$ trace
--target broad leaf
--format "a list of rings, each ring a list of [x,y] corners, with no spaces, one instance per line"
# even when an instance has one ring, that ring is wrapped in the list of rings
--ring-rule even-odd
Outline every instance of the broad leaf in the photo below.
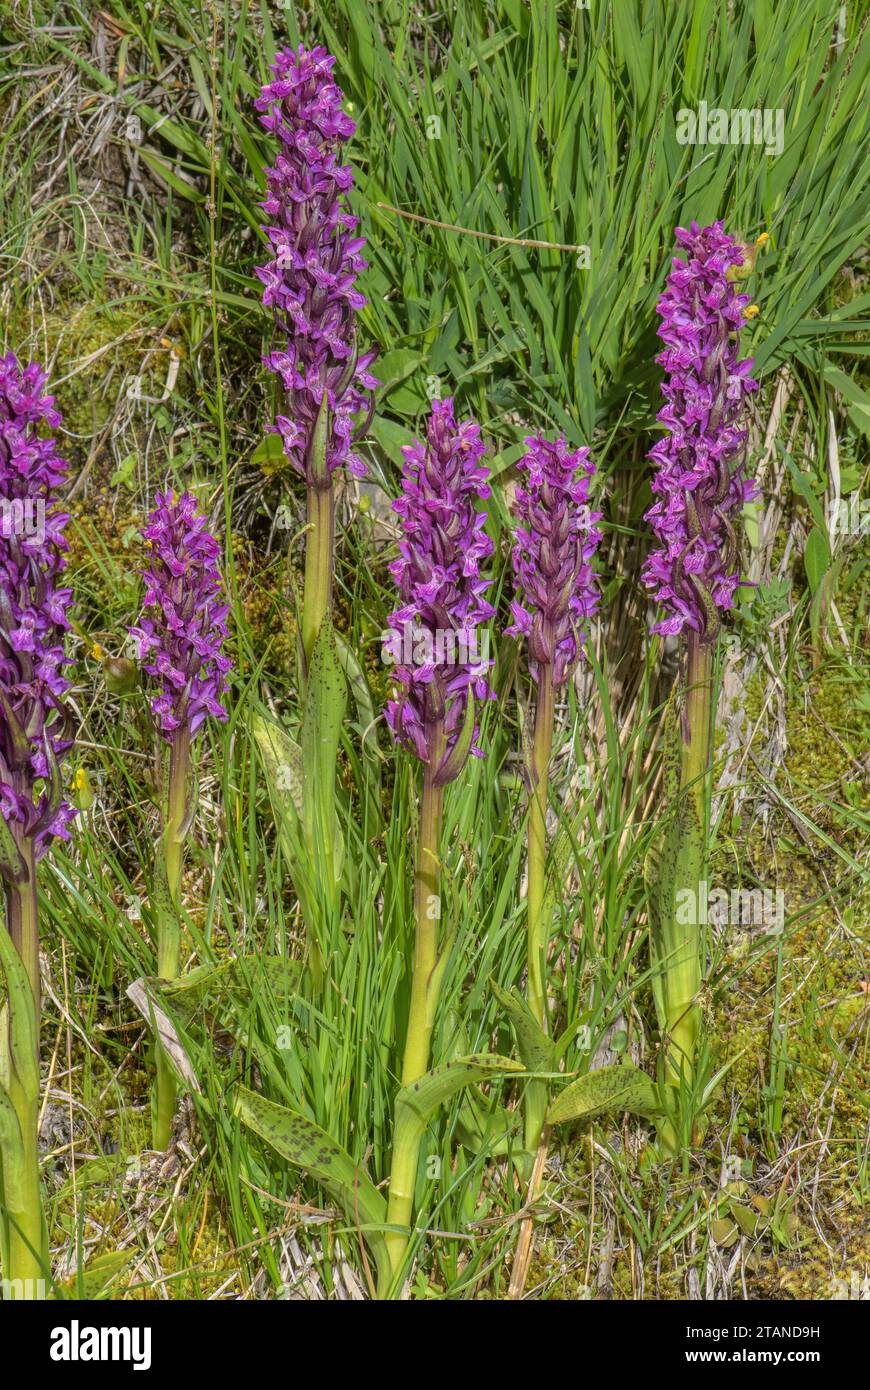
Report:
[[[412,1115],[422,1128],[440,1106],[466,1085],[501,1075],[517,1075],[526,1071],[522,1064],[511,1059],[492,1054],[472,1054],[448,1062],[430,1071],[416,1081],[400,1089],[396,1101],[397,1126],[401,1113]]]
[[[284,836],[303,813],[303,798],[302,789],[303,777],[301,749],[281,725],[257,712],[252,718],[251,727],[266,772],[270,795],[278,826],[279,835]],[[291,859],[293,854],[287,853],[287,858]]]
[[[517,1039],[517,1044],[521,1059],[529,1072],[553,1070],[554,1045],[534,1016],[527,1002],[513,989],[505,992],[494,979],[490,978],[490,984],[494,994],[511,1019]]]
[[[286,999],[292,997],[298,990],[301,972],[301,963],[286,956],[248,955],[214,964],[205,964],[195,968],[176,980],[160,982],[161,993],[173,999],[181,995],[187,1003],[188,996],[199,996],[211,992],[217,993],[249,995],[265,981],[275,996]]]
[[[647,1075],[631,1064],[619,1063],[589,1073],[567,1086],[552,1104],[547,1115],[547,1122],[552,1125],[572,1121],[592,1119],[599,1115],[628,1112],[646,1117],[654,1117],[663,1113],[655,1086]]]
[[[386,1225],[387,1214],[386,1203],[363,1168],[320,1127],[299,1113],[271,1102],[240,1085],[234,1091],[234,1109],[239,1118],[290,1163],[315,1177],[342,1209],[350,1226],[361,1231],[372,1250],[380,1272],[384,1278],[389,1279],[390,1265],[382,1228]]]

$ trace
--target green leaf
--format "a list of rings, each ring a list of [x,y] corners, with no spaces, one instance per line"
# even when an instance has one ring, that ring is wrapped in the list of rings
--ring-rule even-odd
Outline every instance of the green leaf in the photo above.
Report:
[[[282,437],[275,433],[269,433],[263,438],[253,451],[251,455],[251,463],[259,465],[271,465],[287,462]]]
[[[381,794],[381,755],[378,744],[377,731],[377,718],[373,699],[364,670],[344,638],[336,631],[335,635],[338,657],[357,709],[357,717],[360,745],[364,755],[363,770],[368,796],[367,811],[370,836],[378,833],[383,825],[383,816]]]
[[[343,851],[336,813],[336,786],[335,773],[341,729],[346,705],[346,681],[339,658],[331,620],[327,614],[321,624],[312,652],[301,732],[303,819],[306,840],[312,863],[318,867],[325,894],[330,899],[340,879]]]
[[[377,374],[381,382],[380,394],[383,399],[396,386],[407,378],[425,362],[425,356],[418,349],[404,348],[395,348],[378,358]]]
[[[730,1212],[743,1234],[750,1237],[755,1235],[759,1220],[758,1213],[732,1200],[729,1205]]]
[[[450,751],[444,759],[437,771],[434,780],[436,786],[441,787],[450,783],[460,774],[468,758],[473,741],[475,724],[475,703],[473,693],[470,686],[467,691],[467,700],[463,725]]]
[[[4,1089],[0,1085],[0,1163],[2,1169],[4,1202],[12,1211],[22,1211],[27,1201],[24,1192],[24,1151],[19,1120],[12,1102]]]
[[[439,1107],[465,1086],[500,1075],[517,1075],[526,1071],[522,1064],[511,1059],[493,1054],[472,1054],[465,1057],[454,1059],[430,1071],[416,1081],[401,1088],[396,1099],[396,1117],[397,1129],[401,1117],[412,1117],[421,1130]]]
[[[0,874],[9,885],[13,886],[26,883],[28,879],[28,872],[26,864],[7,822],[4,818],[0,817]]]
[[[158,179],[162,179],[168,187],[187,200],[197,203],[203,202],[203,194],[200,192],[152,149],[143,145],[139,149],[139,154]]]
[[[234,1092],[234,1111],[239,1118],[290,1163],[315,1177],[342,1209],[350,1225],[361,1232],[374,1253],[378,1268],[388,1278],[390,1267],[383,1231],[387,1217],[386,1203],[363,1168],[320,1127],[299,1113],[271,1102],[240,1085]]]
[[[276,997],[290,998],[298,991],[301,973],[301,963],[286,956],[263,956],[253,954],[215,964],[205,964],[195,968],[176,980],[160,983],[161,992],[169,998],[193,994],[203,995],[209,992],[237,993],[247,996],[255,992],[265,981]]]
[[[155,857],[151,886],[150,901],[158,929],[159,955],[163,955],[170,960],[177,957],[180,938],[180,925],[178,912],[170,891],[167,874],[166,855],[161,846]]]
[[[51,1299],[97,1301],[110,1298],[113,1293],[117,1276],[136,1259],[136,1252],[129,1250],[108,1251],[90,1259],[86,1266],[58,1285],[50,1295]]]
[[[831,560],[830,548],[827,535],[817,528],[813,528],[807,538],[804,559],[808,582],[813,596],[818,591],[829,569]]]
[[[125,457],[111,475],[109,481],[111,486],[123,485],[133,489],[136,485],[137,454],[131,453]]]
[[[297,820],[301,820],[303,812],[303,774],[301,749],[281,725],[259,713],[252,716],[251,727],[266,773],[270,795],[278,826],[279,836],[285,836],[291,828],[295,830]],[[292,859],[288,843],[286,857]]]
[[[737,1241],[740,1233],[737,1224],[727,1218],[716,1218],[712,1220],[710,1230],[713,1241],[722,1248],[730,1248]]]
[[[554,1042],[544,1031],[531,1011],[527,1002],[513,989],[505,992],[491,976],[490,985],[499,1002],[509,1015],[515,1031],[520,1057],[529,1072],[552,1072],[554,1065]]]
[[[305,800],[303,789],[305,775],[301,748],[278,723],[258,712],[253,717],[251,726],[265,773],[282,854],[291,874],[301,909],[313,961],[319,961],[321,935],[318,896],[313,875],[318,872],[320,860],[311,854],[304,826]],[[331,882],[328,888],[330,898],[335,888]]]
[[[38,1055],[38,1038],[35,1002],[26,970],[7,930],[0,927],[0,969],[5,977],[8,1008],[9,1046],[11,1060],[19,1085],[28,1099],[33,1100],[38,1096],[39,1088]]]
[[[646,1117],[653,1117],[663,1113],[655,1086],[649,1077],[638,1068],[628,1063],[617,1063],[589,1073],[567,1086],[554,1101],[547,1114],[547,1123],[552,1124],[591,1119],[603,1114],[628,1112]]]
[[[511,1156],[517,1165],[525,1156],[517,1137],[522,1121],[522,1109],[509,1110],[497,1102],[494,1094],[486,1097],[478,1090],[471,1088],[464,1091],[456,1121],[456,1136],[465,1149],[477,1155],[485,1153],[491,1156]],[[458,1057],[464,1054],[468,1047],[468,1038],[462,1019],[454,1010],[448,1010],[447,1033],[453,1040],[451,1054]]]

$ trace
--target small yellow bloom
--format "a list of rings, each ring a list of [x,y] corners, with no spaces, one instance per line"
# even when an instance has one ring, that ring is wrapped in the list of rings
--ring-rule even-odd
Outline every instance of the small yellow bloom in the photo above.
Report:
[[[770,239],[768,232],[762,232],[756,240],[756,245],[760,248],[764,246]]]
[[[743,309],[743,314],[746,319],[752,319],[758,315],[759,311],[759,306],[755,304],[750,304]]]
[[[96,661],[103,661],[106,655],[105,651],[100,644],[95,642],[90,653],[92,659]]]
[[[75,803],[80,811],[87,811],[92,806],[95,798],[90,782],[87,771],[83,766],[76,770],[73,781],[73,791]]]

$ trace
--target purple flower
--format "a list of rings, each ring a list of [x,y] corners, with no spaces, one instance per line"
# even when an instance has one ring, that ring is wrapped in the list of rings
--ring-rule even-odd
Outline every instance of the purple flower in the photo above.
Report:
[[[657,333],[667,346],[656,358],[668,372],[661,389],[667,403],[657,415],[669,431],[649,452],[657,468],[651,487],[657,499],[646,514],[661,544],[645,561],[643,580],[670,612],[652,631],[670,635],[689,627],[708,643],[716,637],[720,613],[732,608],[739,581],[733,516],[758,492],[743,470],[747,433],[739,428],[744,396],[758,388],[751,376],[752,359],[738,361],[737,342],[749,296],[738,294],[727,276],[730,267],[742,264],[743,254],[737,242],[722,231],[721,221],[701,230],[693,220],[690,229],[676,228],[676,237],[687,253],[685,261],[675,259],[657,310],[663,321]]]
[[[144,615],[130,632],[138,641],[140,658],[161,689],[151,703],[152,712],[164,737],[170,742],[179,730],[186,730],[191,738],[196,735],[208,715],[225,722],[228,716],[219,698],[229,689],[226,677],[232,662],[220,652],[227,633],[228,604],[221,602],[222,582],[218,566],[220,546],[206,528],[207,518],[198,511],[195,497],[188,492],[178,497],[171,491],[156,496],[156,506],[141,534],[150,545],[150,567],[145,571],[146,590],[143,603]]]
[[[368,265],[360,253],[366,242],[354,234],[358,220],[345,210],[342,196],[353,185],[352,171],[337,162],[338,147],[355,132],[355,124],[341,109],[343,95],[330,74],[335,60],[320,46],[308,52],[301,44],[297,52],[284,48],[271,67],[275,80],[265,86],[256,102],[262,125],[279,139],[280,150],[274,167],[267,170],[267,197],[262,206],[272,222],[265,227],[275,258],[255,271],[265,287],[262,302],[274,310],[277,335],[284,342],[264,358],[265,365],[282,379],[288,408],[275,421],[290,465],[313,486],[328,486],[332,472],[344,462],[356,477],[367,473],[363,461],[351,449],[355,416],[372,408],[369,394],[380,383],[367,371],[375,353],[357,354],[356,314],[368,301],[355,287],[357,276]],[[329,415],[325,477],[318,473],[312,442],[325,389]]]
[[[59,510],[55,489],[66,480],[67,463],[58,455],[54,438],[40,435],[41,427],[55,428],[62,422],[51,397],[41,395],[47,377],[36,362],[22,368],[12,353],[0,359],[0,812],[19,838],[31,838],[37,859],[45,853],[53,837],[69,839],[67,827],[76,813],[61,797],[59,763],[72,745],[72,722],[62,702],[69,685],[65,677],[64,633],[70,628],[66,616],[72,590],[56,586],[66,564],[68,514]]]
[[[591,512],[588,503],[590,481],[596,470],[586,447],[570,452],[563,437],[554,443],[536,435],[525,439],[529,451],[517,464],[527,475],[527,486],[517,488],[515,505],[520,521],[515,531],[512,558],[516,588],[521,598],[510,603],[514,622],[506,631],[508,635],[528,637],[530,673],[538,682],[542,665],[552,665],[554,687],[563,683],[585,642],[585,625],[597,606],[599,597],[590,561],[602,534],[595,524],[601,517],[601,512]]]
[[[385,646],[388,655],[398,663],[394,678],[405,688],[403,697],[387,703],[386,719],[397,741],[427,764],[437,759],[435,782],[442,785],[458,775],[469,751],[480,757],[476,727],[469,750],[461,742],[470,690],[478,700],[491,697],[486,677],[491,662],[482,655],[477,628],[495,613],[484,595],[491,581],[480,574],[480,562],[492,554],[493,544],[484,531],[485,515],[476,510],[473,499],[489,497],[488,468],[480,462],[486,451],[477,425],[472,419],[456,423],[452,399],[433,402],[425,446],[418,442],[404,448],[402,495],[392,506],[402,519],[400,557],[389,566],[400,594],[400,607],[388,617],[391,634]]]

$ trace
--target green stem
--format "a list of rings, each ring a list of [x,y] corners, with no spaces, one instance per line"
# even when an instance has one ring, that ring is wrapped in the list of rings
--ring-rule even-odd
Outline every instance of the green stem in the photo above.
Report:
[[[440,726],[430,741],[430,758],[425,768],[415,875],[415,947],[409,1015],[402,1072],[403,1088],[419,1079],[428,1070],[431,1039],[442,973],[438,968],[438,924],[440,916],[439,879],[439,852],[443,805],[443,789],[434,785],[434,772],[439,763],[442,737]],[[398,1124],[394,1139],[387,1222],[402,1229],[386,1233],[391,1269],[391,1291],[395,1288],[403,1267],[409,1239],[420,1146],[420,1132],[415,1126],[413,1134],[400,1131]]]
[[[160,979],[175,980],[179,973],[180,941],[180,892],[184,850],[184,826],[186,821],[190,762],[190,742],[187,730],[181,729],[171,744],[166,821],[163,837],[163,851],[171,911],[158,913],[158,953],[157,972]],[[174,1072],[159,1039],[155,1045],[156,1079],[156,1108],[154,1130],[154,1148],[164,1151],[170,1144],[176,1097],[176,1084]]]
[[[683,886],[693,888],[696,904],[700,904],[704,864],[706,784],[710,763],[713,712],[712,697],[713,648],[693,633],[689,637],[681,774],[681,795],[686,799],[685,840],[682,862],[685,879]],[[697,910],[691,923],[675,924],[665,969],[667,997],[668,1078],[675,1087],[692,1080],[701,1022],[699,997],[702,979],[704,929]]]
[[[532,1012],[544,1031],[548,1031],[549,1013],[547,1000],[546,963],[548,940],[547,921],[544,908],[546,881],[547,836],[546,825],[549,765],[552,751],[554,716],[554,696],[551,665],[541,663],[540,668],[533,752],[533,766],[530,770],[531,788],[528,829],[527,953],[528,963],[528,1002]],[[547,1085],[543,1082],[531,1082],[527,1085],[525,1099],[526,1149],[533,1157],[539,1143],[547,1104]]]
[[[13,1208],[11,1192],[7,1191],[8,1269],[3,1272],[8,1292],[15,1299],[35,1300],[43,1297],[48,1263],[48,1251],[41,1199],[38,1143],[39,1089],[22,1086],[5,1042],[3,1051],[6,1074],[6,1089],[17,1117],[22,1139],[22,1168],[16,1204]],[[21,838],[19,847],[27,869],[27,883],[7,889],[7,922],[12,941],[24,965],[33,995],[36,1018],[34,1073],[39,1075],[39,1018],[40,1014],[39,935],[36,869],[31,841]]]
[[[324,485],[309,486],[307,490],[307,531],[302,620],[302,639],[307,669],[310,663],[315,641],[323,619],[331,607],[334,563],[334,491],[329,482]]]

